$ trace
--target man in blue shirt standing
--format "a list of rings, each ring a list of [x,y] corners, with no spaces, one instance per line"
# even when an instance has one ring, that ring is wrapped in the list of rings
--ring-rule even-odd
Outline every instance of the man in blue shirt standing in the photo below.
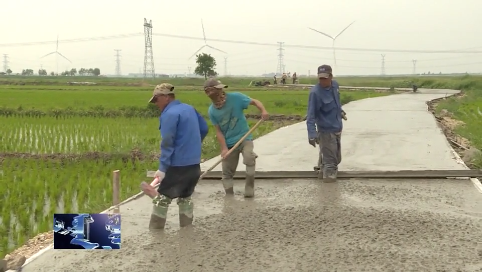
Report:
[[[222,166],[222,180],[226,195],[234,195],[233,182],[233,178],[237,168],[240,154],[243,156],[243,162],[246,166],[246,179],[244,196],[248,198],[254,196],[255,166],[257,156],[254,152],[253,138],[251,134],[247,137],[241,145],[228,156],[226,156],[227,152],[249,131],[249,126],[243,111],[250,105],[253,105],[260,110],[262,119],[265,120],[269,117],[268,113],[261,102],[238,92],[227,93],[223,90],[228,87],[215,78],[210,78],[205,82],[204,87],[205,92],[212,102],[208,110],[209,117],[216,130],[216,135],[221,148]]]
[[[342,118],[346,120],[346,113],[342,110],[338,82],[333,79],[332,68],[328,65],[323,65],[318,67],[318,73],[319,83],[312,87],[310,91],[306,121],[308,133],[309,144],[315,147],[318,143],[320,149],[319,156],[320,178],[322,174],[324,182],[335,182],[337,178],[338,166],[341,161],[341,134],[343,129]]]
[[[174,88],[171,84],[163,83],[155,87],[152,98],[148,102],[154,104],[161,110],[160,123],[159,127],[162,139],[161,144],[161,154],[159,160],[159,167],[155,174],[155,176],[160,184],[157,192],[154,187],[144,182],[141,186],[142,190],[148,195],[153,198],[154,205],[149,226],[150,229],[163,229],[165,225],[168,208],[173,199],[177,199],[177,203],[179,207],[179,214],[180,226],[183,227],[192,224],[193,218],[193,203],[191,197],[198,182],[201,174],[200,166],[202,142],[208,132],[208,127],[206,122],[202,116],[190,105],[182,103],[175,98]]]

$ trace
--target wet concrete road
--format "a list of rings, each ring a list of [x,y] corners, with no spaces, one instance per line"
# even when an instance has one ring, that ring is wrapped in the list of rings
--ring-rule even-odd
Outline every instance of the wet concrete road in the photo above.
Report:
[[[74,266],[80,271],[350,271],[482,271],[482,197],[470,180],[341,180],[336,184],[324,184],[314,180],[258,181],[255,199],[245,200],[242,196],[243,183],[237,182],[235,198],[225,198],[219,181],[203,181],[195,191],[195,226],[179,230],[176,204],[171,205],[167,230],[163,233],[150,233],[147,228],[151,206],[147,196],[121,206],[123,225],[123,249],[116,251],[69,251],[51,250],[28,264],[23,271],[71,271]],[[403,94],[354,102],[345,106],[348,116],[342,140],[344,157],[341,170],[461,169],[432,116],[426,110],[425,101],[444,96],[448,91],[429,90],[430,94]],[[281,129],[255,141],[255,149],[259,156],[258,170],[311,170],[317,158],[317,151],[307,144],[305,124],[301,123]],[[205,169],[214,163],[216,158],[205,163]]]

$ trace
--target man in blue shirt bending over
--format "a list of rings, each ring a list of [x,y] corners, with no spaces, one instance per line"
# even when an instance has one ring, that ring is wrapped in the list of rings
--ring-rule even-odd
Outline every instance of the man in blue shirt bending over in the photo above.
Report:
[[[322,174],[324,182],[335,182],[337,178],[338,166],[341,161],[341,135],[343,127],[342,118],[346,120],[346,113],[342,110],[338,83],[333,79],[332,68],[328,65],[323,65],[318,67],[318,73],[319,83],[312,87],[310,91],[306,121],[308,133],[309,144],[315,147],[318,143],[320,149],[319,156],[320,178]]]
[[[216,130],[216,135],[221,148],[222,166],[222,180],[226,195],[234,195],[233,182],[233,178],[237,168],[240,154],[243,156],[243,164],[246,165],[246,179],[244,196],[248,198],[254,197],[255,167],[257,156],[254,152],[253,138],[251,134],[241,143],[239,147],[226,157],[227,152],[249,131],[248,123],[244,114],[244,110],[248,108],[249,105],[253,105],[259,109],[262,119],[266,120],[269,116],[263,105],[259,100],[253,99],[239,92],[226,93],[224,89],[228,87],[215,78],[210,78],[205,82],[204,87],[205,92],[212,102],[208,110],[209,117]]]
[[[179,207],[179,220],[181,227],[191,225],[193,220],[193,203],[191,197],[197,184],[201,174],[201,170],[200,166],[202,142],[208,132],[208,127],[206,122],[202,116],[190,105],[182,103],[175,98],[174,87],[170,84],[164,83],[155,87],[152,98],[148,102],[155,104],[162,112],[160,118],[160,130],[162,139],[161,144],[161,154],[159,160],[159,167],[155,174],[155,176],[160,184],[157,192],[154,187],[144,182],[141,185],[142,190],[153,199],[154,205],[149,226],[150,229],[164,229],[168,208],[173,199],[177,199],[177,203]]]

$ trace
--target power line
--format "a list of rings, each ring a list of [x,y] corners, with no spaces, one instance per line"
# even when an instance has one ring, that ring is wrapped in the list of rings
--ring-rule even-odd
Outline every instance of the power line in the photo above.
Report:
[[[152,20],[150,20],[148,24],[147,19],[144,18],[144,24],[145,46],[144,67],[144,78],[147,78],[148,75],[154,78],[155,78],[155,72],[153,55],[152,44]]]
[[[341,51],[370,52],[380,52],[403,53],[419,53],[442,54],[481,54],[482,50],[472,50],[482,47],[473,47],[464,49],[448,50],[419,50],[397,49],[380,49],[333,47],[312,46],[304,45],[286,45],[284,47],[323,50],[328,50],[332,51],[333,49]],[[128,34],[122,34],[118,35],[83,38],[60,40],[58,42],[67,43],[87,42],[94,41],[99,41],[126,38],[137,37],[143,35],[142,33],[132,33]],[[246,41],[219,39],[207,39],[205,41],[252,45],[267,46],[274,46],[278,47],[278,43],[265,43]],[[58,41],[42,41],[38,42],[14,43],[8,43],[0,44],[0,47],[13,47],[28,46],[50,44],[54,44]],[[151,36],[156,36],[204,41],[205,38],[189,36],[158,33],[151,33]]]
[[[284,42],[278,42],[279,47],[278,50],[279,51],[278,58],[278,72],[281,76],[285,71],[284,59],[283,48]]]
[[[105,36],[92,37],[82,38],[68,39],[64,40],[40,41],[34,42],[12,43],[8,43],[0,44],[0,47],[17,47],[30,46],[39,45],[56,44],[57,42],[68,43],[89,42],[94,41],[98,41],[109,40],[125,38],[138,37],[144,35],[143,33],[131,33],[129,34],[124,34]]]
[[[406,53],[433,53],[442,54],[451,53],[474,54],[478,54],[482,53],[482,51],[478,50],[463,49],[455,50],[414,50],[392,49],[378,49],[356,48],[334,47],[308,46],[306,45],[285,45],[286,47],[295,48],[313,49],[332,50],[350,51],[367,52],[383,52]],[[265,43],[245,41],[232,40],[220,39],[206,39],[206,40],[215,42],[219,42],[240,44],[244,44],[266,46],[278,46],[278,44],[270,43]],[[154,36],[158,36],[184,39],[201,40],[205,40],[202,38],[189,36],[175,35],[169,34],[153,33]]]
[[[116,66],[115,71],[116,69],[116,74],[117,76],[121,76],[120,58],[120,51],[122,50],[116,49],[115,48],[116,54]]]
[[[385,54],[380,55],[382,56],[381,72],[381,75],[384,76],[385,74]]]
[[[9,70],[8,62],[9,64],[8,58],[8,54],[4,54],[3,57],[3,64],[4,72],[7,73],[8,68]]]

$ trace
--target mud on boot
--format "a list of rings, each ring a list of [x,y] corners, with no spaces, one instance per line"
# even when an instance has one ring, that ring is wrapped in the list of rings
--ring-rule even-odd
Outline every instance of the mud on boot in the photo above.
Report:
[[[245,178],[247,179],[246,180],[245,187],[244,197],[249,198],[254,197],[254,191],[255,177],[253,176],[249,176]]]
[[[337,181],[337,175],[335,174],[331,174],[333,175],[323,175],[323,182],[326,183],[333,183]]]
[[[149,229],[164,229],[165,227],[168,209],[169,205],[172,201],[172,199],[162,195],[158,195],[160,196],[156,196],[153,200],[153,208],[150,221],[149,224]]]
[[[234,181],[231,179],[223,179],[222,181],[223,185],[226,195],[234,195]]]
[[[249,198],[254,197],[254,193],[255,177],[255,166],[253,165],[247,165],[246,168],[246,173],[245,188],[244,197]]]
[[[193,213],[194,205],[190,196],[186,198],[179,198],[177,202],[177,203],[179,207],[179,218],[180,228],[185,227],[191,225],[192,225],[193,219]]]

